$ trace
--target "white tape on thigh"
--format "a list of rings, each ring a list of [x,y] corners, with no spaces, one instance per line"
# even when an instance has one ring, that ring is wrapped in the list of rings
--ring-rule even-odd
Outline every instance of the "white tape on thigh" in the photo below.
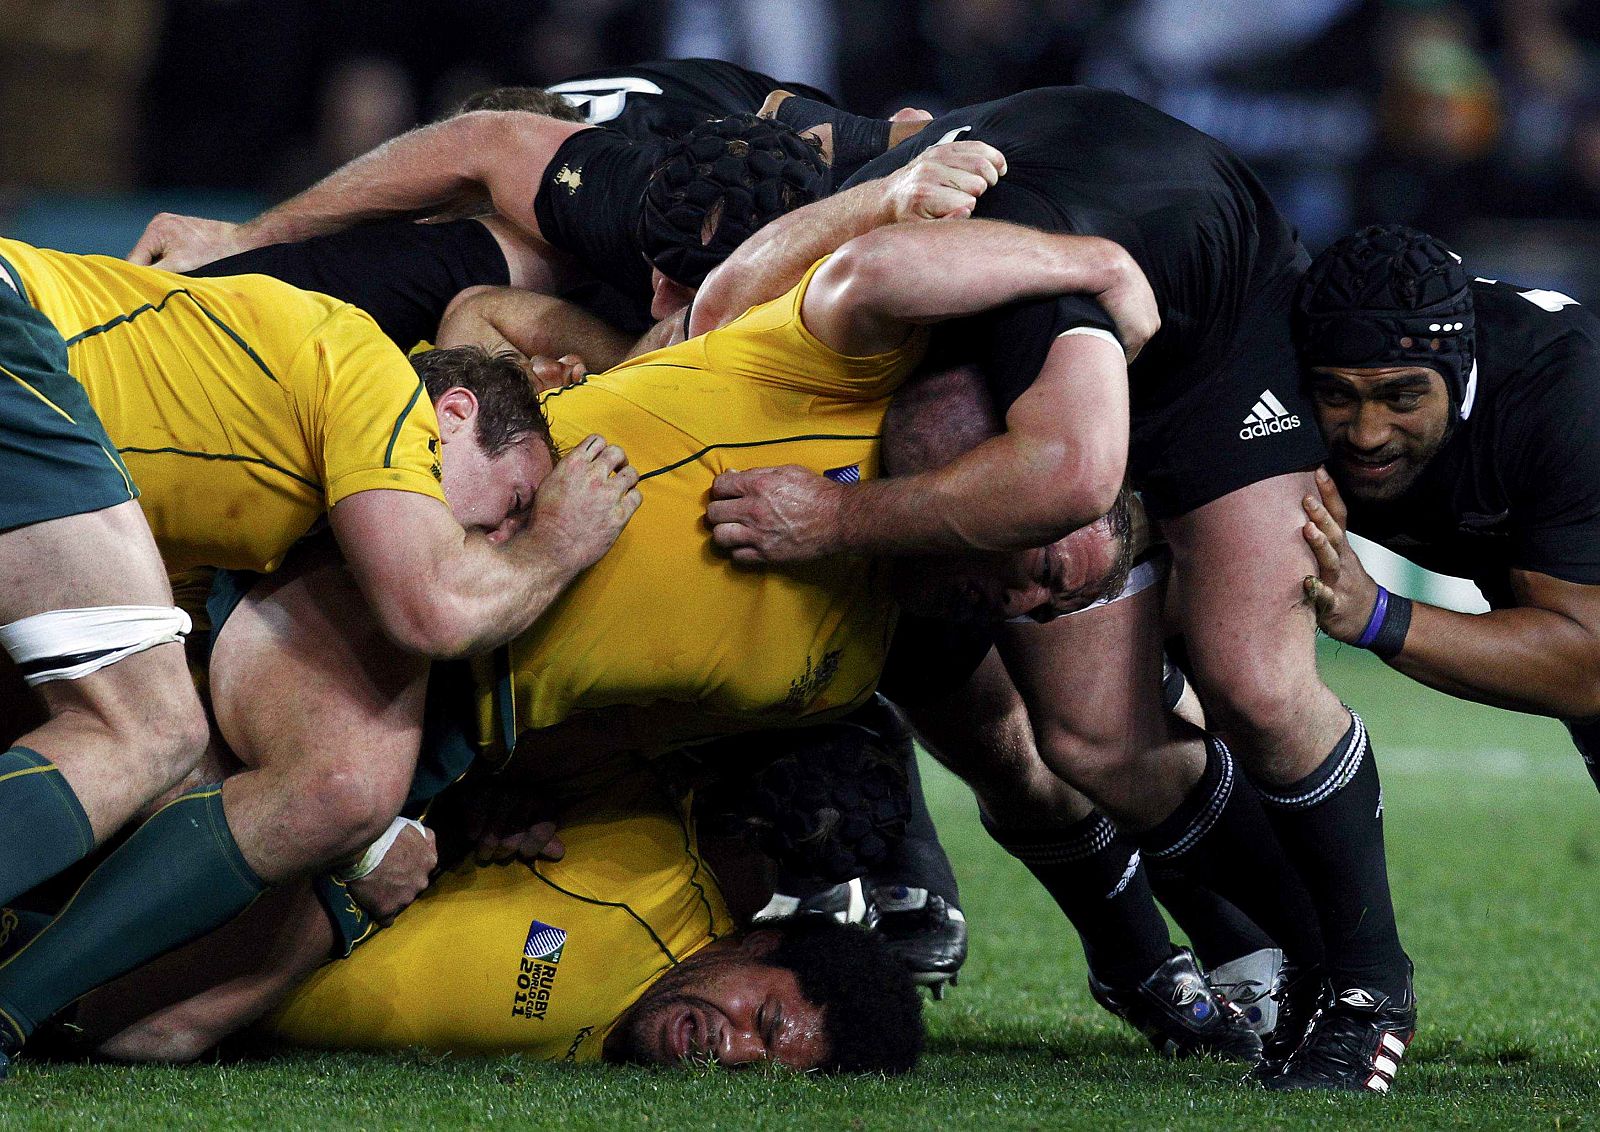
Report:
[[[333,875],[338,881],[347,882],[363,878],[377,869],[401,833],[408,828],[414,828],[425,835],[425,826],[419,821],[404,817],[397,817],[380,837],[368,847],[362,855],[350,864],[334,871]]]
[[[176,607],[128,606],[109,606],[47,611],[0,627],[0,645],[21,669],[29,686],[56,680],[77,680],[137,653],[165,643],[181,642],[192,627],[189,615]]]

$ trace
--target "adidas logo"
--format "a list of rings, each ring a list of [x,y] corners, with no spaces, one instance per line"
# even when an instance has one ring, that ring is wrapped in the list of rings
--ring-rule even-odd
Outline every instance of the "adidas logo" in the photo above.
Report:
[[[1291,415],[1278,398],[1269,390],[1265,390],[1243,422],[1244,426],[1239,433],[1240,439],[1247,440],[1284,432],[1300,426],[1302,422],[1298,415]]]
[[[1377,1050],[1373,1057],[1372,1072],[1364,1083],[1365,1088],[1384,1095],[1389,1092],[1398,1068],[1398,1063],[1405,1053],[1408,1040],[1394,1033],[1385,1032],[1382,1036]]]

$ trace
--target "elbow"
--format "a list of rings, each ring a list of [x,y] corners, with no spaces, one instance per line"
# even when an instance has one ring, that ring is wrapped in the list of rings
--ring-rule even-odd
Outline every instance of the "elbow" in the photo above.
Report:
[[[873,232],[848,241],[814,275],[811,287],[822,289],[840,302],[856,310],[874,311],[882,308],[884,298],[892,293],[897,284],[903,288],[904,262],[896,263],[880,232]]]
[[[434,660],[452,660],[465,658],[480,650],[477,629],[441,602],[411,605],[399,602],[378,607],[378,616],[384,632],[393,642],[406,651]]]
[[[1050,447],[1043,455],[1038,472],[1042,482],[1050,485],[1050,506],[1043,543],[1053,542],[1080,528],[1097,521],[1112,509],[1123,486],[1126,473],[1126,456],[1110,446],[1083,447],[1062,443]]]

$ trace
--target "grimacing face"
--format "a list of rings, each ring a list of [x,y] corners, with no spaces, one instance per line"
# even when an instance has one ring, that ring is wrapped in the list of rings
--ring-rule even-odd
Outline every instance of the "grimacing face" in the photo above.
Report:
[[[754,932],[739,941],[712,945],[666,973],[627,1011],[605,1043],[607,1060],[671,1066],[713,1061],[724,1068],[774,1062],[803,1072],[820,1068],[830,1055],[821,1009],[805,997],[792,970],[767,964],[762,957],[775,941],[771,933]]]
[[[1328,467],[1342,495],[1369,503],[1385,503],[1399,498],[1416,480],[1450,434],[1451,402],[1442,376],[1431,368],[1420,366],[1362,368],[1316,367],[1308,377],[1317,420],[1330,449]]]
[[[530,433],[491,458],[477,436],[477,399],[467,390],[458,388],[446,391],[435,403],[441,431],[441,486],[454,517],[466,530],[483,534],[493,543],[503,542],[525,527],[531,519],[535,491],[554,466],[548,449],[539,435]]]

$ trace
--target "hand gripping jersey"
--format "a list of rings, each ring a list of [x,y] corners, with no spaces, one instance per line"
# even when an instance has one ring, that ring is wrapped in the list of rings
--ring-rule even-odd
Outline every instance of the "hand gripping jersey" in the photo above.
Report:
[[[856,705],[870,693],[878,678],[894,617],[881,568],[869,559],[833,558],[794,567],[740,568],[712,548],[704,514],[713,477],[727,469],[795,463],[847,484],[877,475],[878,434],[888,398],[920,356],[920,333],[896,351],[864,359],[840,356],[811,335],[800,318],[802,299],[819,263],[786,295],[752,309],[722,329],[639,358],[544,399],[557,443],[568,449],[595,431],[622,445],[641,474],[642,505],[612,550],[573,585],[536,624],[498,655],[499,676],[483,693],[484,734],[509,740],[527,729],[551,727],[578,713],[620,707],[649,709],[653,720],[650,746],[660,750],[683,740],[756,727],[791,724],[801,717]]]
[[[686,807],[667,798],[648,775],[640,774],[563,815],[560,832],[567,851],[562,861],[479,867],[470,861],[441,877],[391,927],[375,934],[350,956],[321,968],[264,1024],[269,1031],[298,1044],[327,1048],[384,1050],[412,1047],[466,1054],[520,1053],[541,1060],[595,1061],[614,1022],[668,969],[734,929],[715,879],[701,862]]]
[[[417,373],[368,316],[352,307],[260,275],[200,281],[102,256],[73,256],[0,239],[0,259],[22,286],[24,299],[51,321],[66,342],[70,374],[80,383],[140,490],[140,502],[170,572],[203,565],[267,571],[342,498],[372,488],[415,492],[441,501],[438,421]]]
[[[954,111],[863,167],[844,187],[887,175],[939,143],[961,140],[985,141],[1004,153],[1009,171],[979,199],[974,215],[1052,231],[1106,237],[1124,246],[1147,274],[1163,323],[1130,370],[1132,425],[1129,472],[1152,512],[1162,517],[1183,513],[1248,483],[1318,463],[1324,453],[1307,403],[1301,397],[1288,320],[1289,302],[1307,260],[1291,229],[1247,166],[1216,140],[1126,95],[1080,87],[1049,87]],[[1089,296],[1071,295],[1022,302],[940,326],[928,353],[936,365],[970,360],[982,366],[999,408],[1004,411],[1033,383],[1056,336],[1079,325],[1115,330],[1107,313]],[[1256,402],[1262,401],[1271,420],[1254,431]]]

